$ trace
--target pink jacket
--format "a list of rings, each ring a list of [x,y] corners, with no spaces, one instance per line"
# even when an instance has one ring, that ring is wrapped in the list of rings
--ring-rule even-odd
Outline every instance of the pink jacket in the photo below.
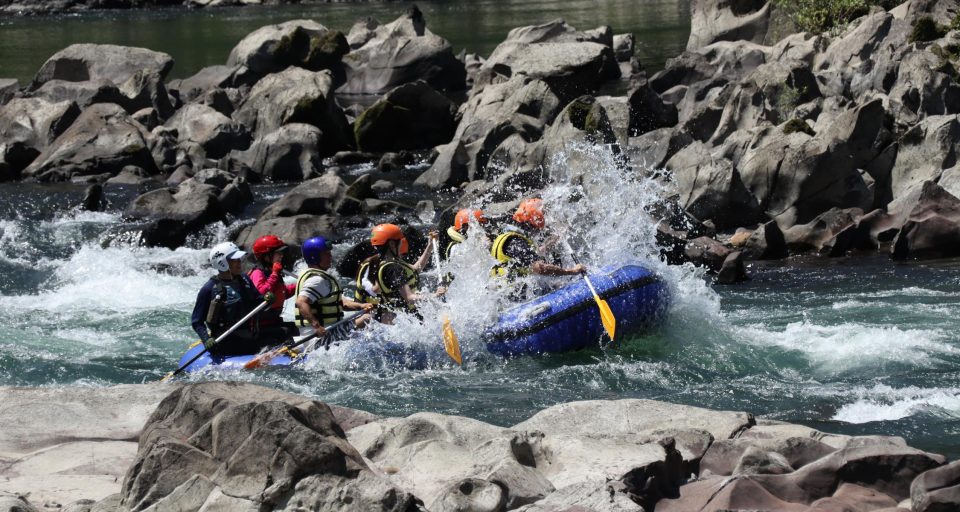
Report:
[[[268,292],[273,292],[276,298],[269,308],[278,312],[282,311],[284,301],[289,298],[294,296],[296,292],[296,284],[285,284],[280,273],[276,272],[268,274],[264,269],[257,267],[250,271],[249,276],[260,294],[264,294]]]

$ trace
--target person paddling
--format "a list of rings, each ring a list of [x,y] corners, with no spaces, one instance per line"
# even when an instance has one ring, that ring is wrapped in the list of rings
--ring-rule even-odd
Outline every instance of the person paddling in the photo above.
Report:
[[[539,248],[533,237],[544,233],[546,225],[541,198],[530,198],[522,201],[512,217],[517,226],[506,226],[504,232],[495,238],[491,248],[491,255],[498,261],[491,271],[494,276],[512,279],[529,275],[530,273],[547,276],[565,276],[585,273],[587,269],[582,263],[568,268],[545,261],[545,254],[548,250],[549,242]]]
[[[447,246],[444,255],[445,259],[449,259],[454,247],[465,241],[467,237],[471,221],[475,221],[478,224],[486,224],[488,221],[481,210],[460,209],[456,214],[453,226],[447,228],[447,234],[451,240]]]
[[[218,273],[207,281],[199,291],[191,318],[191,324],[204,346],[214,355],[243,355],[256,353],[265,347],[274,345],[284,334],[276,328],[261,328],[259,317],[255,317],[219,343],[213,341],[260,304],[263,299],[249,277],[242,272],[241,260],[247,254],[232,243],[224,242],[213,247],[209,254],[209,263]]]
[[[374,304],[367,304],[354,301],[344,296],[337,280],[327,272],[332,264],[331,244],[323,237],[314,237],[305,241],[302,247],[303,258],[308,267],[300,276],[296,284],[296,301],[295,320],[303,335],[308,335],[315,331],[321,337],[327,333],[325,327],[332,325],[344,317],[344,310],[362,310],[369,312],[375,308]],[[370,321],[370,314],[365,314],[353,320],[353,325],[358,329]]]
[[[393,224],[379,224],[372,229],[370,243],[378,253],[360,264],[357,277],[357,301],[379,305],[376,318],[383,323],[391,323],[398,312],[405,312],[419,316],[416,303],[425,297],[419,293],[419,274],[430,261],[434,243],[428,243],[417,262],[411,265],[401,258],[409,249],[409,244],[401,229]],[[430,232],[430,240],[436,240],[437,232]],[[445,290],[439,289],[437,295],[442,295]]]
[[[290,338],[298,332],[295,324],[283,321],[281,315],[285,301],[295,295],[296,284],[285,284],[283,280],[283,266],[282,261],[287,245],[278,237],[274,235],[268,235],[258,238],[253,245],[253,253],[258,265],[249,272],[249,276],[259,293],[264,294],[271,292],[275,297],[274,301],[261,317],[261,327],[278,327],[284,329]]]

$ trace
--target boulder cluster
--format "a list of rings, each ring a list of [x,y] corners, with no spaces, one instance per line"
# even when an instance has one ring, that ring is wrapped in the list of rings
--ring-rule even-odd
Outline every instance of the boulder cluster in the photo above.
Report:
[[[854,251],[887,251],[895,260],[960,256],[960,169],[956,161],[960,106],[960,31],[948,31],[960,10],[957,0],[910,0],[888,12],[879,8],[829,34],[786,31],[768,2],[693,1],[689,49],[649,77],[633,56],[633,35],[613,33],[609,26],[580,31],[560,20],[513,29],[488,57],[454,54],[450,42],[429,31],[416,5],[391,23],[360,19],[346,35],[307,19],[262,27],[239,42],[224,65],[207,67],[187,79],[166,80],[174,62],[168,55],[144,49],[82,44],[70,46],[51,57],[28,85],[0,79],[0,178],[140,185],[147,191],[126,207],[127,218],[142,222],[144,244],[174,247],[211,222],[233,222],[253,199],[249,185],[263,180],[298,185],[251,223],[234,223],[232,238],[242,244],[270,231],[295,245],[314,235],[337,236],[338,227],[367,223],[350,217],[415,209],[380,197],[395,185],[366,176],[347,184],[345,166],[365,163],[382,171],[423,168],[414,185],[505,211],[521,197],[556,180],[580,180],[591,173],[590,162],[559,162],[556,156],[582,144],[608,152],[625,182],[656,180],[663,200],[649,208],[664,257],[671,262],[693,261],[718,272],[721,283],[744,279],[744,260],[781,258],[806,252],[838,257]]]
[[[506,510],[608,512],[676,511],[927,512],[960,508],[960,463],[910,447],[900,437],[831,435],[798,425],[756,418],[747,412],[716,411],[641,399],[573,402],[550,407],[511,427],[500,427],[469,418],[422,412],[403,418],[377,416],[250,384],[210,382],[169,388],[146,385],[99,389],[0,389],[6,405],[0,416],[10,428],[0,435],[0,453],[14,457],[0,486],[0,511],[34,511],[36,505],[73,512],[327,510],[500,512]],[[40,401],[69,411],[84,422],[51,414],[35,416]]]

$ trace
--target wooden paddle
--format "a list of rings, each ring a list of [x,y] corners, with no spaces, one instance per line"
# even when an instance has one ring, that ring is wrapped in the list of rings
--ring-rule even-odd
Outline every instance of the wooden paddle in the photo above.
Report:
[[[275,297],[272,293],[267,293],[263,298],[263,302],[251,311],[226,331],[214,340],[214,342],[211,346],[215,345],[227,337],[257,314],[268,306],[274,301]],[[169,373],[162,378],[160,382],[165,382],[171,378],[181,373],[203,355],[210,350],[206,347],[189,361],[174,371]]]

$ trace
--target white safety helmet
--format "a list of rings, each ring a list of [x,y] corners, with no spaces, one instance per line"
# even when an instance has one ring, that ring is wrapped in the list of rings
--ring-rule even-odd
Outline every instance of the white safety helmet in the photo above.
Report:
[[[217,245],[212,248],[209,255],[210,264],[219,272],[224,272],[229,270],[229,260],[240,259],[246,255],[246,252],[242,251],[237,245],[231,242],[225,242]]]

